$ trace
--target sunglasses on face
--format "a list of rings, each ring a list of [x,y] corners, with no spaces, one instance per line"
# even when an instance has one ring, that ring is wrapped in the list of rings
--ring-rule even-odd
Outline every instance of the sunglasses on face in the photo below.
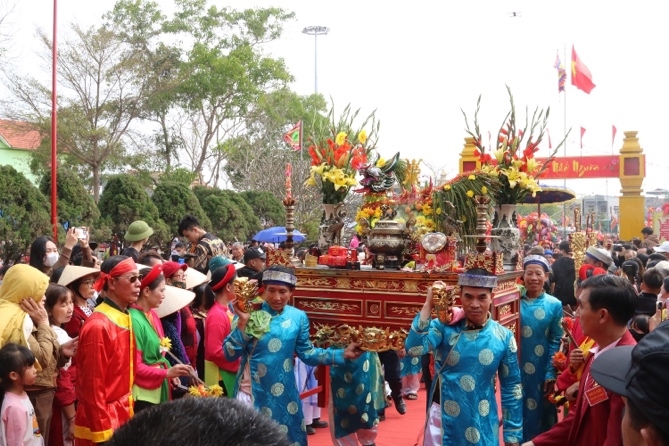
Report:
[[[131,276],[122,276],[115,278],[118,279],[124,278],[126,279],[130,282],[128,283],[134,283],[138,280],[140,280],[141,281],[143,276],[139,275],[135,275]]]

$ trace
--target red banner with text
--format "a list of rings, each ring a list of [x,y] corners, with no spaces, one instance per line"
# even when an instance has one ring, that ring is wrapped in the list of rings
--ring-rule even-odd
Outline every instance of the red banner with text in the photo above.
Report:
[[[540,179],[577,179],[582,178],[586,179],[597,178],[618,178],[620,159],[618,155],[610,155],[608,156],[589,156],[567,157],[556,157],[542,174]],[[537,158],[538,162],[542,163],[546,162],[547,158]]]

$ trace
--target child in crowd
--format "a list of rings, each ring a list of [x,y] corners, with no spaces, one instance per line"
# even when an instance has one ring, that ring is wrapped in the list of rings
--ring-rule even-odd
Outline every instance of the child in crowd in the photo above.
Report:
[[[59,369],[56,381],[56,390],[54,398],[52,419],[50,425],[49,442],[50,446],[72,446],[74,438],[74,422],[76,411],[75,404],[76,398],[74,385],[76,380],[75,368],[72,364],[72,359],[69,359],[66,364]],[[72,339],[62,326],[70,321],[74,313],[73,294],[71,290],[62,285],[50,284],[45,294],[45,307],[49,316],[49,322],[56,335],[59,344],[64,344]]]
[[[34,446],[43,446],[44,442],[39,429],[34,409],[27,394],[24,390],[24,386],[35,384],[37,372],[35,368],[36,359],[33,353],[26,347],[11,343],[0,349],[0,401],[1,405],[0,414],[0,444],[15,445],[19,444]]]

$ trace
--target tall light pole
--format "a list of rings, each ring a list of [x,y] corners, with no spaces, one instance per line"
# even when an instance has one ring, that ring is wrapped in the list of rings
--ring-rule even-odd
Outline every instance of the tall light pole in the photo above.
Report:
[[[328,34],[330,30],[328,27],[320,26],[308,26],[301,31],[306,34],[314,36],[314,90],[316,94],[318,92],[318,88],[317,73],[318,73],[317,66],[317,39],[318,35],[324,35]]]

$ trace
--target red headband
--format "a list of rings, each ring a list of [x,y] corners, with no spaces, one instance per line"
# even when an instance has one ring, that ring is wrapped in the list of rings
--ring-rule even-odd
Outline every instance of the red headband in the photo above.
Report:
[[[141,281],[140,286],[141,291],[148,286],[162,274],[163,269],[161,264],[155,264],[151,270]]]
[[[217,291],[224,287],[227,283],[228,284],[235,274],[237,270],[233,264],[229,264],[225,266],[226,272],[224,276],[218,283],[211,285],[211,281],[210,284],[212,291]]]
[[[99,293],[104,289],[104,287],[109,280],[110,279],[118,277],[126,273],[137,270],[137,266],[133,259],[129,257],[130,258],[125,259],[116,265],[108,274],[101,271],[99,276],[97,280],[94,285],[94,289]]]

